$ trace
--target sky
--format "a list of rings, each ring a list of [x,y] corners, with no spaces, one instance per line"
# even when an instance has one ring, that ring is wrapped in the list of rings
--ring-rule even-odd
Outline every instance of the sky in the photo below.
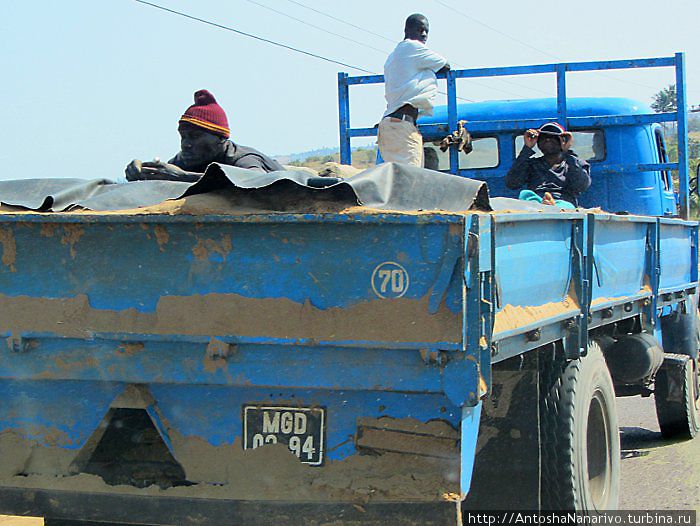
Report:
[[[233,140],[276,156],[338,145],[337,73],[365,74],[357,70],[292,51],[151,7],[135,0],[38,0],[31,2],[0,0],[0,100],[4,102],[0,130],[0,179],[51,177],[104,178],[123,181],[124,166],[132,159],[171,158],[179,149],[177,122],[198,89],[210,89],[227,113]],[[404,19],[413,12],[423,13],[430,21],[429,47],[448,58],[454,69],[663,56],[686,53],[688,103],[700,105],[700,41],[697,24],[697,0],[588,0],[584,2],[541,0],[537,2],[442,0],[152,0],[161,6],[379,74],[387,55],[403,37]],[[627,96],[650,104],[652,95],[675,81],[672,68],[601,73],[582,73],[566,77],[570,96]],[[459,80],[457,95],[465,99],[486,100],[555,96],[555,82],[552,74],[502,79]],[[373,126],[380,118],[385,105],[381,86],[351,87],[352,127]],[[353,145],[368,144],[364,138]]]

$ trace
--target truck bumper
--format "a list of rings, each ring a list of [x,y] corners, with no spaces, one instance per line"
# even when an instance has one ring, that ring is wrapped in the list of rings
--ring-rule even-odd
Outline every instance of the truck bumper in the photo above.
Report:
[[[386,525],[388,520],[393,524],[412,525],[443,525],[460,524],[460,503],[451,501],[419,503],[403,502],[388,502],[361,504],[343,503],[293,503],[281,501],[250,501],[108,494],[4,487],[0,489],[0,514],[36,516],[57,520],[122,523],[159,526],[173,525],[184,526],[219,526],[223,524],[255,524],[259,526],[286,524],[310,526],[340,522],[344,524],[361,525]]]

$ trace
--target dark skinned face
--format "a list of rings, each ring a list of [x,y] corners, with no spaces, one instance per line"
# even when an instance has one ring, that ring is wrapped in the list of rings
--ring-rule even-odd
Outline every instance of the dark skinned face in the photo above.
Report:
[[[559,135],[552,135],[541,133],[538,138],[537,145],[543,155],[548,156],[553,156],[561,153],[562,151],[560,139]]]
[[[405,38],[407,39],[419,41],[425,44],[428,38],[429,26],[427,18],[419,18],[414,20],[405,27]]]
[[[178,131],[181,137],[181,150],[183,159],[192,164],[205,164],[213,161],[219,154],[223,153],[226,139],[219,135],[215,134],[196,126],[191,125],[187,123],[180,123],[178,127]]]

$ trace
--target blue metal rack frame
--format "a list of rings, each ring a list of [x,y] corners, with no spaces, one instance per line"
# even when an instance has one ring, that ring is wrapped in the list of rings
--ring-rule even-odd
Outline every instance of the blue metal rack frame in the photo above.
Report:
[[[677,170],[679,175],[679,196],[680,218],[689,219],[689,192],[687,123],[685,69],[685,53],[676,53],[673,57],[603,61],[578,62],[537,65],[452,70],[437,76],[447,82],[448,122],[443,125],[418,125],[419,130],[424,135],[446,134],[457,129],[458,118],[457,109],[457,79],[556,73],[556,82],[558,122],[568,129],[602,126],[677,122],[678,144],[678,162],[671,163],[642,164],[620,167],[628,171]],[[566,91],[566,73],[573,72],[648,68],[671,67],[675,68],[677,96],[677,111],[658,114],[568,117]],[[358,76],[350,77],[347,73],[339,72],[338,79],[340,149],[341,163],[351,165],[351,138],[376,136],[377,128],[350,128],[350,116],[349,86],[384,83],[384,75]],[[470,121],[469,128],[471,132],[526,129],[539,126],[542,122],[535,120]],[[450,148],[450,172],[458,175],[458,150]]]

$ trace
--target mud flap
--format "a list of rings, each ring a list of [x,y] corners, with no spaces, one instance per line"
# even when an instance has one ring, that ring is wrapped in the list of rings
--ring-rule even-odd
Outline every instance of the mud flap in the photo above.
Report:
[[[532,352],[525,356],[515,358],[493,365],[493,394],[484,401],[476,450],[476,458],[470,492],[463,504],[464,510],[513,509],[535,509],[539,508],[540,490],[539,409],[538,398],[538,352]]]
[[[679,310],[668,316],[665,316],[660,319],[664,353],[679,354],[690,356],[694,359],[698,359],[698,348],[700,344],[698,340],[698,303],[697,294],[685,299],[683,303],[679,305]]]

